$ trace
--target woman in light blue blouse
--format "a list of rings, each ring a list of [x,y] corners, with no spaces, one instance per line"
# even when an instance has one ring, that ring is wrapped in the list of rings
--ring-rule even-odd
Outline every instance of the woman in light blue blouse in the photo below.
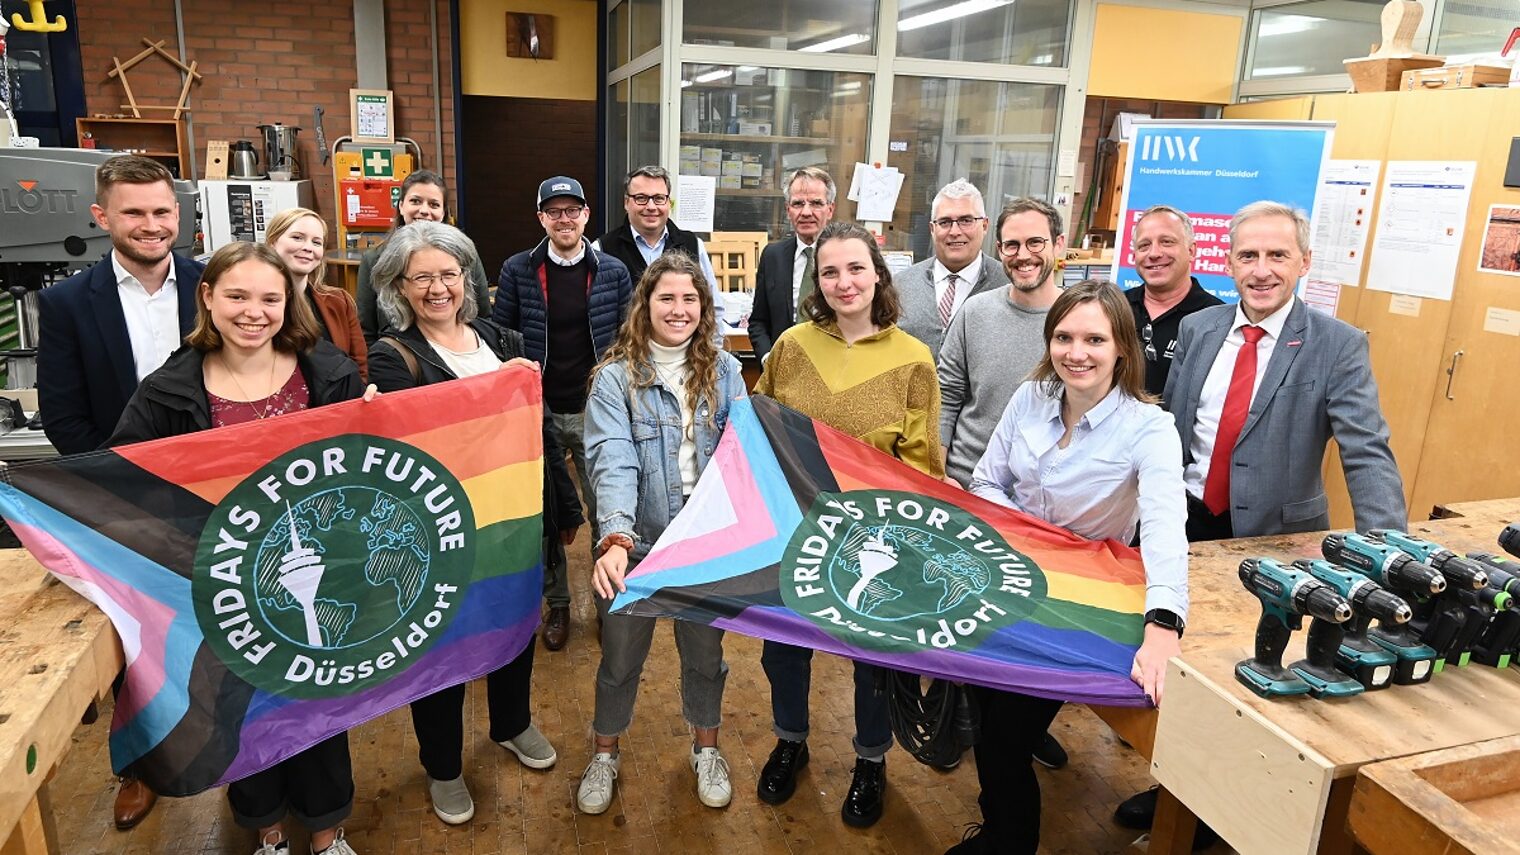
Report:
[[[1048,313],[1044,329],[1047,354],[1012,398],[974,472],[970,489],[979,496],[1023,511],[1090,539],[1130,542],[1139,530],[1147,586],[1144,640],[1132,665],[1132,677],[1158,705],[1167,660],[1180,652],[1180,638],[1188,609],[1186,517],[1181,445],[1173,420],[1144,389],[1144,362],[1129,303],[1112,283],[1089,279],[1062,292]],[[1039,839],[1039,787],[1029,757],[1060,708],[1060,701],[976,688],[984,722],[1003,724],[985,728],[976,750],[984,822],[979,832],[950,852],[1036,852]]]

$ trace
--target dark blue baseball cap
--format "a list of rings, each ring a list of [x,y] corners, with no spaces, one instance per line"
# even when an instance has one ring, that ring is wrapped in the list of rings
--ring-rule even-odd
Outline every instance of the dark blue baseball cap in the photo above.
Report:
[[[541,183],[538,192],[538,207],[541,208],[551,198],[563,196],[574,198],[586,205],[586,198],[581,183],[572,178],[564,176],[557,176],[548,179]]]

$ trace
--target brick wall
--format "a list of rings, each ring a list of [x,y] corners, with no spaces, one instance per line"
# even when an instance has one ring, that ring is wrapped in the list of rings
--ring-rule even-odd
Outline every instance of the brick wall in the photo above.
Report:
[[[186,62],[195,60],[204,79],[192,88],[190,100],[199,175],[203,176],[207,139],[259,141],[257,125],[277,122],[301,127],[298,157],[313,182],[316,208],[332,223],[335,215],[331,164],[323,165],[316,149],[313,106],[326,109],[324,125],[329,142],[349,132],[348,90],[357,86],[352,2],[314,3],[274,2],[236,3],[220,0],[183,2]],[[419,4],[388,0],[385,4],[388,84],[395,93],[395,119],[400,135],[415,139],[423,150],[424,166],[441,171],[451,184],[455,181],[453,147],[455,126],[448,0],[432,0],[437,3],[441,92],[433,92],[428,10]],[[126,100],[120,83],[108,76],[114,55],[124,61],[144,48],[140,39],[165,40],[168,51],[178,53],[173,0],[76,0],[88,114],[121,114]],[[127,73],[138,104],[174,104],[182,84],[177,68],[152,56]],[[434,100],[442,103],[443,147],[434,133]],[[161,111],[144,111],[145,117],[164,117]]]

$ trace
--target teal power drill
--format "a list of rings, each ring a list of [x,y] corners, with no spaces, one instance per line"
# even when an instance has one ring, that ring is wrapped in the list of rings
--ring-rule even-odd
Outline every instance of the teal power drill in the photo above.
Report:
[[[1351,605],[1331,588],[1307,573],[1286,566],[1270,558],[1251,558],[1241,562],[1239,576],[1246,590],[1262,601],[1263,611],[1257,627],[1253,657],[1237,663],[1235,673],[1240,682],[1257,695],[1268,698],[1307,694],[1315,691],[1313,686],[1293,670],[1283,667],[1282,656],[1293,631],[1301,628],[1303,615],[1340,625],[1351,618]],[[1330,647],[1329,658],[1333,661],[1334,648]]]
[[[1394,546],[1350,532],[1326,535],[1322,543],[1322,553],[1329,561],[1366,576],[1410,603],[1437,596],[1446,589],[1446,580],[1438,571],[1413,559]],[[1368,632],[1370,639],[1399,658],[1391,681],[1398,685],[1411,685],[1426,682],[1433,676],[1439,652],[1422,642],[1407,624],[1381,625]]]
[[[1367,636],[1371,620],[1377,619],[1383,627],[1396,627],[1409,621],[1413,613],[1406,602],[1364,575],[1318,559],[1298,559],[1291,566],[1309,573],[1347,599],[1353,610],[1353,618],[1346,626],[1334,659],[1336,667],[1352,676],[1365,690],[1376,690],[1390,686],[1399,658]],[[1313,649],[1313,633],[1318,624],[1311,628],[1310,648]]]
[[[1440,671],[1445,663],[1465,668],[1469,661],[1472,646],[1486,628],[1496,606],[1502,610],[1504,603],[1487,604],[1486,597],[1474,597],[1471,592],[1483,592],[1489,582],[1483,566],[1437,544],[1397,530],[1377,529],[1368,532],[1369,537],[1382,540],[1441,573],[1447,579],[1448,591],[1442,596],[1425,602],[1412,604],[1416,613],[1410,625],[1421,634],[1422,640],[1442,654],[1435,670]],[[1497,598],[1507,602],[1508,594]]]

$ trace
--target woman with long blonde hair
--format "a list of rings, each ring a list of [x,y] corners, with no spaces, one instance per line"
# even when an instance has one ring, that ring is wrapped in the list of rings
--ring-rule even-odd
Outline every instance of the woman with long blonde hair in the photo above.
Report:
[[[596,605],[602,619],[601,658],[596,680],[593,756],[581,779],[576,801],[581,812],[598,815],[609,808],[620,764],[619,737],[630,725],[640,679],[657,619],[607,613],[612,597],[625,590],[624,577],[646,554],[685,503],[727,423],[730,404],[746,394],[738,361],[715,344],[716,318],[711,287],[696,261],[676,250],[653,261],[637,285],[618,337],[594,372],[585,413],[585,439],[600,535],[593,575]],[[698,799],[707,807],[722,808],[732,799],[727,764],[717,748],[721,701],[728,669],[722,655],[722,630],[702,624],[675,620],[673,629],[681,662],[683,710],[695,736],[688,761],[695,774]]]
[[[280,212],[269,221],[265,242],[276,251],[292,272],[298,298],[308,301],[318,322],[321,335],[357,363],[362,378],[368,376],[367,347],[359,324],[356,302],[345,290],[327,285],[325,250],[329,240],[328,224],[313,210],[297,207]]]

